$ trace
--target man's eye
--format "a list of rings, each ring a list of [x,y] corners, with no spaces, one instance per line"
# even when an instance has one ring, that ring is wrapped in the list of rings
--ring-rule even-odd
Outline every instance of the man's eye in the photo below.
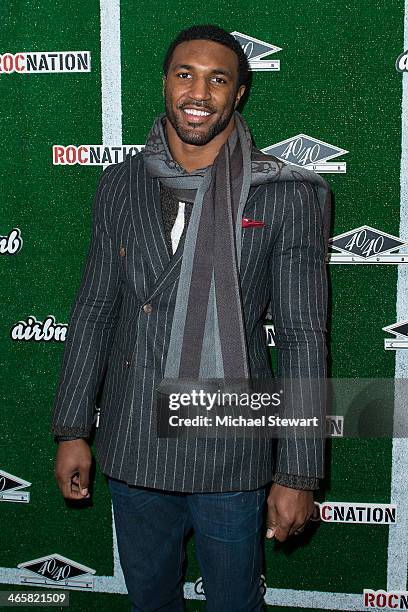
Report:
[[[186,72],[182,72],[184,73],[178,73],[177,76],[178,77],[183,79],[186,78],[190,77],[190,74]]]
[[[216,83],[220,84],[224,84],[226,83],[225,79],[224,79],[221,77],[213,77],[213,79]]]

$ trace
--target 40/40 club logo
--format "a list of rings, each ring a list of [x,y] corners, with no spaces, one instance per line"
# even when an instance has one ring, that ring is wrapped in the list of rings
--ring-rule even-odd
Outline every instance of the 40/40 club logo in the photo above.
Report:
[[[230,33],[232,34],[240,44],[247,57],[251,71],[280,71],[280,60],[266,60],[262,58],[282,50],[281,48],[253,37],[235,31]]]
[[[408,349],[408,320],[404,320],[396,323],[382,328],[384,332],[385,331],[394,335],[394,338],[386,338],[384,341],[384,350]]]
[[[401,247],[406,246],[408,242],[385,232],[381,231],[366,225],[357,228],[341,234],[330,239],[329,244],[330,248],[339,253],[330,253],[327,258],[330,263],[353,264],[391,264],[408,263],[408,253],[402,254],[396,253]]]
[[[346,162],[331,162],[327,161],[348,153],[348,151],[315,138],[302,134],[297,135],[262,149],[264,153],[272,155],[287,163],[301,167],[320,173],[346,173]]]
[[[55,588],[69,588],[93,589],[93,579],[91,575],[97,571],[56,553],[50,555],[22,563],[18,564],[18,568],[27,570],[27,573],[20,576],[21,583],[40,586],[47,585],[51,585]]]
[[[20,490],[31,486],[31,483],[21,478],[4,471],[0,469],[0,501],[9,502],[29,503],[30,499],[30,492]]]

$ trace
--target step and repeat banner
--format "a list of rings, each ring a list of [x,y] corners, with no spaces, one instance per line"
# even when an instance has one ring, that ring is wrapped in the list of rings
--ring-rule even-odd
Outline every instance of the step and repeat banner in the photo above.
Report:
[[[408,36],[404,42],[405,1],[291,0],[279,3],[268,0],[209,0],[204,5],[178,0],[161,4],[145,0],[41,0],[10,0],[0,5],[0,158],[0,258],[2,307],[0,311],[1,411],[0,464],[0,591],[36,590],[68,593],[73,610],[129,610],[129,605],[118,558],[109,493],[103,475],[96,469],[92,505],[82,509],[64,502],[53,479],[54,444],[50,431],[50,416],[60,366],[70,307],[78,285],[90,238],[92,200],[102,168],[140,150],[155,117],[163,111],[161,62],[168,44],[180,30],[196,23],[215,23],[233,33],[248,55],[252,72],[252,89],[243,111],[258,147],[285,161],[323,174],[335,193],[331,246],[327,264],[330,278],[330,377],[343,379],[408,378],[408,174],[406,133],[408,122],[407,56]],[[404,438],[349,439],[343,435],[343,420],[333,414],[329,426],[326,484],[317,496],[321,518],[299,538],[286,544],[265,542],[265,571],[262,580],[267,605],[279,610],[323,610],[408,609],[407,579],[408,449]],[[191,539],[185,589],[188,610],[205,610],[205,595]],[[265,341],[274,353],[272,322],[266,328]],[[403,415],[408,399],[400,396],[396,410]]]

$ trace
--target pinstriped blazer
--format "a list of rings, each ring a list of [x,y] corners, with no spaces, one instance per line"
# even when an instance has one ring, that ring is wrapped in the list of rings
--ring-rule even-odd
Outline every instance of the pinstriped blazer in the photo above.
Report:
[[[148,176],[142,155],[138,154],[106,169],[100,180],[93,206],[93,233],[80,287],[71,310],[60,377],[53,410],[52,429],[54,435],[89,437],[94,424],[96,394],[104,378],[104,382],[95,441],[97,458],[103,473],[132,484],[172,491],[203,492],[250,490],[270,482],[274,472],[319,478],[323,476],[323,440],[306,438],[279,440],[276,457],[270,440],[258,436],[235,439],[179,439],[157,438],[155,388],[163,376],[183,251],[183,238],[173,256],[168,253],[161,214],[159,181]],[[325,335],[327,290],[321,213],[314,187],[305,180],[300,187],[291,182],[276,182],[251,188],[244,216],[265,222],[264,226],[243,228],[240,279],[251,374],[260,377],[271,376],[263,325],[267,309],[272,314],[278,350],[278,375],[285,377],[326,377],[326,350]]]

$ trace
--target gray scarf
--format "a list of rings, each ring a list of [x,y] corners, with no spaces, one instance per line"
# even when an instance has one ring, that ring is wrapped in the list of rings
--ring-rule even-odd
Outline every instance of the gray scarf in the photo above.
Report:
[[[149,174],[174,191],[180,200],[195,202],[186,234],[179,283],[163,382],[160,390],[165,391],[165,381],[216,379],[233,380],[250,378],[247,345],[240,288],[239,273],[241,261],[241,244],[242,218],[250,186],[275,181],[306,181],[316,184],[323,218],[329,219],[324,213],[328,192],[326,183],[317,175],[283,163],[275,157],[267,156],[253,146],[249,130],[241,115],[236,111],[234,115],[236,128],[220,151],[212,166],[187,173],[172,157],[167,145],[163,123],[165,114],[155,120],[143,151],[144,159]]]

